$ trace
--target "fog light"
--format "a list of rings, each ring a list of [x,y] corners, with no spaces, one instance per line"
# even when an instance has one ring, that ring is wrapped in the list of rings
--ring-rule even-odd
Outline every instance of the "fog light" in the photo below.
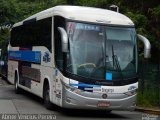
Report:
[[[71,103],[71,102],[70,98],[67,97],[66,101],[67,103]]]

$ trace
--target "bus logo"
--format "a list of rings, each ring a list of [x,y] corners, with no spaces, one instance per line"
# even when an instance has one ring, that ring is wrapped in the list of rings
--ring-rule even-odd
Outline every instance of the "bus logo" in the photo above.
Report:
[[[43,58],[43,60],[45,63],[50,62],[51,58],[48,52],[45,52]]]
[[[103,99],[107,99],[108,95],[107,97],[107,94],[103,94],[102,97]]]

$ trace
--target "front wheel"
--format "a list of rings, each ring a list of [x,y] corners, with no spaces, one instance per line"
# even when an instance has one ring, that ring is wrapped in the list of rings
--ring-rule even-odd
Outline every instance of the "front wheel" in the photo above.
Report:
[[[43,91],[44,96],[43,94],[44,101],[44,105],[47,109],[51,110],[52,108],[52,103],[50,101],[50,92],[49,85],[47,83],[44,87],[44,93]]]
[[[21,93],[21,90],[18,86],[18,76],[16,72],[15,77],[15,93],[17,94]]]
[[[108,110],[105,112],[110,113],[112,112],[112,110]]]

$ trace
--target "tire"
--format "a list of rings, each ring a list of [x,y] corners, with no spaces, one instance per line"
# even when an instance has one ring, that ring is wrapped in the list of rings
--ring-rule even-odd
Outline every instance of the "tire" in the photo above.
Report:
[[[46,108],[47,109],[51,110],[53,106],[51,102],[50,101],[50,93],[49,95],[50,91],[49,84],[48,83],[44,85],[43,96],[44,101],[44,105]]]
[[[16,72],[15,75],[15,92],[16,94],[20,94],[21,92],[21,90],[18,86],[18,76]]]

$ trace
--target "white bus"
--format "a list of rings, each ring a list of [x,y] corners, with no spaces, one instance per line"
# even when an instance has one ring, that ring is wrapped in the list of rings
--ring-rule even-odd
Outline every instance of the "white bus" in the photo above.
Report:
[[[97,8],[73,6],[57,6],[38,13],[14,25],[11,31],[11,39],[8,48],[8,79],[10,83],[15,84],[15,90],[17,94],[21,88],[32,93],[44,99],[44,105],[50,110],[52,103],[61,107],[67,108],[111,110],[134,110],[136,103],[136,96],[138,87],[137,68],[137,38],[144,42],[144,55],[147,59],[150,55],[150,43],[145,37],[136,34],[134,23],[127,17],[119,13],[113,11]]]

